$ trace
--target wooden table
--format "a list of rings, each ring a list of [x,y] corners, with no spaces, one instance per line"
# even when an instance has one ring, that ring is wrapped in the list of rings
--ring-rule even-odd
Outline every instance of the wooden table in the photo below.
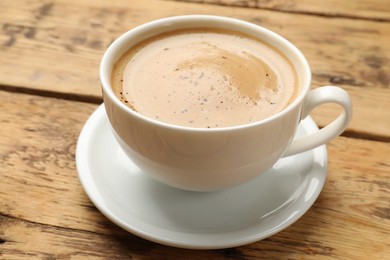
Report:
[[[76,1],[72,0],[1,0],[0,5],[0,248],[0,259],[159,259],[334,259],[390,259],[390,8],[390,2],[386,0],[313,1],[305,0],[236,1],[228,0],[169,1],[157,0]],[[241,247],[222,250],[199,251],[173,248],[153,243],[134,236],[111,223],[91,203],[80,184],[75,166],[75,148],[79,133],[86,120],[101,102],[98,68],[100,59],[107,46],[118,36],[131,28],[153,19],[182,14],[214,14],[238,18],[262,25],[286,37],[299,47],[310,62],[313,73],[313,88],[323,85],[338,85],[347,90],[352,97],[354,105],[354,117],[347,131],[328,145],[329,175],[322,193],[311,209],[298,221],[283,231],[267,239]],[[339,111],[337,107],[325,106],[313,112],[316,122],[322,127]]]

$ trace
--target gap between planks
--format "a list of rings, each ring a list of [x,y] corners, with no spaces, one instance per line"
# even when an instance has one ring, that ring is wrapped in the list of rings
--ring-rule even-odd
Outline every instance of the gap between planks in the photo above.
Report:
[[[84,95],[72,93],[67,93],[50,91],[48,90],[36,89],[25,87],[20,86],[0,85],[0,91],[4,91],[12,93],[26,94],[51,98],[55,98],[65,100],[82,102],[94,104],[101,104],[104,100],[100,97],[98,97],[90,95]]]
[[[230,4],[222,2],[218,2],[212,3],[208,2],[177,0],[166,0],[164,1],[176,2],[193,3],[209,5],[215,6],[225,6],[230,7],[245,8],[265,10],[270,11],[283,13],[298,14],[312,16],[323,17],[331,19],[341,19],[362,20],[379,22],[383,22],[387,23],[390,22],[390,19],[382,18],[372,18],[352,15],[341,14],[343,15],[337,14],[320,13],[307,11],[290,10],[286,10],[261,6],[254,7],[249,5],[238,5]]]
[[[85,229],[80,229],[68,227],[54,225],[50,224],[46,224],[34,221],[33,221],[18,217],[5,214],[0,212],[0,218],[10,219],[11,220],[18,221],[30,224],[37,226],[45,227],[49,227],[54,229],[58,229],[70,231],[80,232],[90,234],[94,234],[98,235],[107,236],[107,234],[102,233]],[[4,244],[8,241],[2,237],[1,238],[1,233],[0,235],[0,245],[3,244]]]
[[[11,92],[9,93],[25,94],[44,97],[53,98],[71,101],[87,103],[92,104],[101,104],[104,100],[100,97],[83,95],[77,94],[56,92],[45,90],[37,89],[33,89],[25,87],[18,87],[6,85],[0,85],[0,91]],[[340,135],[342,136],[355,139],[359,139],[373,141],[381,142],[390,143],[390,136],[378,135],[368,133],[360,132],[355,131],[347,129]],[[320,125],[319,128],[324,127]]]

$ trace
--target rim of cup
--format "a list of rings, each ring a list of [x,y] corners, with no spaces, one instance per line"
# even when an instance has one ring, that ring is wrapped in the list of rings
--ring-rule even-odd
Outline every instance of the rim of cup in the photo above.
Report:
[[[124,33],[111,43],[105,52],[101,60],[100,67],[100,79],[104,94],[108,96],[119,108],[144,121],[161,127],[179,130],[201,132],[220,132],[245,129],[264,124],[288,113],[297,106],[302,103],[310,89],[311,79],[311,72],[310,67],[306,59],[299,49],[289,41],[275,32],[261,26],[246,21],[228,17],[209,15],[183,15],[181,16],[174,16],[151,21],[138,26]],[[113,66],[119,57],[134,45],[145,39],[160,33],[179,29],[192,28],[207,28],[213,28],[230,29],[234,31],[239,31],[255,37],[268,44],[283,54],[290,62],[293,66],[298,80],[298,94],[293,101],[280,111],[264,119],[249,123],[231,126],[212,128],[205,128],[177,125],[153,119],[135,111],[120,101],[113,91],[111,85],[111,75]]]

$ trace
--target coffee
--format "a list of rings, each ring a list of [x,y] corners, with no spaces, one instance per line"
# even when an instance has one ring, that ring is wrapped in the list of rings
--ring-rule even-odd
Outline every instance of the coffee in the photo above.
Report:
[[[284,55],[262,41],[245,34],[228,30],[200,28],[198,29],[185,29],[157,35],[147,39],[132,47],[116,62],[112,74],[112,88],[119,99],[135,111],[148,117],[172,124],[186,126],[202,128],[210,128],[240,125],[258,121],[279,112],[294,100],[297,90],[297,78],[293,67]]]

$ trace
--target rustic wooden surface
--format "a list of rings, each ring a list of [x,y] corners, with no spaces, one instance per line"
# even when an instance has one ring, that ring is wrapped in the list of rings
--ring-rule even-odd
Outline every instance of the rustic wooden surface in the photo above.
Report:
[[[390,253],[390,71],[390,7],[387,0],[335,1],[232,1],[228,0],[182,1],[153,0],[143,1],[63,1],[2,0],[0,4],[0,242],[0,259],[83,259],[88,257],[96,259],[260,259],[390,259]],[[323,191],[313,207],[297,222],[285,230],[263,241],[232,249],[201,251],[178,249],[155,244],[132,235],[117,227],[100,214],[85,195],[78,179],[74,161],[76,142],[82,126],[101,100],[98,76],[98,63],[106,47],[123,32],[145,22],[162,17],[192,13],[215,14],[239,18],[265,26],[285,36],[301,49],[310,62],[313,72],[313,87],[332,84],[340,85],[351,94],[354,104],[354,120],[347,131],[328,145],[329,159],[329,175]],[[332,106],[325,106],[314,113],[318,124],[323,125],[329,121],[338,109]]]
[[[382,114],[378,113],[378,108],[387,113],[385,118],[390,118],[390,94],[387,90],[390,78],[390,23],[374,20],[345,18],[341,16],[333,17],[274,11],[269,9],[251,8],[170,1],[136,0],[130,3],[126,0],[115,1],[115,4],[104,1],[87,0],[81,1],[50,1],[2,0],[0,4],[0,10],[5,10],[0,17],[1,30],[0,39],[0,74],[2,78],[0,89],[9,89],[45,95],[66,97],[95,103],[101,101],[101,94],[98,76],[98,66],[102,55],[107,46],[122,33],[145,22],[162,17],[184,14],[213,14],[235,17],[265,26],[286,37],[299,47],[308,59],[313,71],[313,87],[324,85],[338,85],[349,91],[355,105],[355,116],[348,130],[352,133],[362,133],[370,135],[378,140],[387,139],[387,129],[382,122]],[[324,113],[315,111],[315,118],[320,125],[326,124],[336,113]],[[346,6],[344,12],[349,10]]]

